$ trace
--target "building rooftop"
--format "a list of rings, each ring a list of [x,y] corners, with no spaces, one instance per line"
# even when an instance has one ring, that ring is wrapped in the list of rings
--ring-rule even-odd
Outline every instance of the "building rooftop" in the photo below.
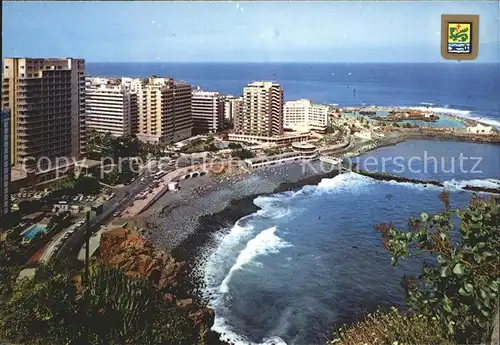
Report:
[[[316,149],[316,146],[312,144],[308,143],[304,143],[298,142],[300,143],[292,143],[292,147],[294,148],[301,149]]]
[[[248,83],[248,87],[262,87],[269,88],[273,86],[275,86],[279,87],[280,85],[272,81],[256,81],[249,84]]]
[[[218,92],[212,91],[194,90],[192,92],[193,96],[206,97],[212,97],[220,95],[220,93]]]
[[[81,160],[76,163],[77,166],[84,168],[91,168],[96,167],[101,165],[101,161],[93,160],[85,158],[86,159]]]

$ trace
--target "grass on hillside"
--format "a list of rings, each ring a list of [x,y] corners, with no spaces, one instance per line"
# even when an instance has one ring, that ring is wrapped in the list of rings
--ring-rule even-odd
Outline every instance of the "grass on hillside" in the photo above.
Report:
[[[384,312],[378,311],[372,314],[368,314],[359,322],[344,326],[333,333],[334,339],[328,342],[327,345],[380,345],[427,344],[454,345],[455,343],[447,336],[446,331],[441,325],[436,318],[430,318],[420,315],[403,314],[393,307],[390,311]]]

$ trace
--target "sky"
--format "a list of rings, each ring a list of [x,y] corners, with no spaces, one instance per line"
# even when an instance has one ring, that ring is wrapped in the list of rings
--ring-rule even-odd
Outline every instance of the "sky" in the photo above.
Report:
[[[55,1],[25,2],[2,2],[2,20],[3,26],[2,53],[4,57],[26,56],[31,57],[82,57],[88,62],[215,62],[219,61],[246,62],[441,62],[440,45],[441,14],[480,14],[478,62],[500,62],[500,1],[359,1],[301,2],[287,1],[169,2],[121,1],[111,2],[98,1],[66,2]]]

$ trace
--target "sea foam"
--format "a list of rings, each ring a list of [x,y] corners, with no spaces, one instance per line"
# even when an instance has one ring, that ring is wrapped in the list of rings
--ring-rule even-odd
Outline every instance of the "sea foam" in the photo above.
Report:
[[[213,294],[219,292],[219,286],[216,282],[225,274],[224,267],[227,267],[226,262],[232,259],[234,252],[240,244],[243,241],[251,235],[254,229],[247,221],[250,216],[248,216],[241,219],[233,226],[228,234],[221,233],[219,234],[218,243],[214,251],[205,262],[204,268],[205,298],[213,299]],[[246,223],[245,226],[241,224]]]
[[[276,226],[265,229],[256,235],[252,220],[255,216],[270,219],[279,219],[292,212],[289,208],[285,208],[286,200],[290,198],[301,197],[306,197],[311,194],[338,193],[365,193],[369,187],[378,184],[387,184],[421,191],[428,190],[444,190],[441,187],[429,184],[423,185],[406,182],[386,181],[381,181],[352,172],[348,172],[328,179],[322,179],[317,186],[307,186],[297,191],[282,193],[271,196],[262,196],[255,199],[253,203],[262,208],[256,214],[245,217],[238,221],[228,234],[221,238],[218,246],[207,262],[205,268],[205,288],[209,293],[210,304],[216,312],[213,330],[221,334],[221,339],[237,345],[257,345],[243,335],[238,334],[239,330],[233,328],[228,319],[230,312],[230,283],[237,271],[250,264],[260,266],[259,257],[279,252],[281,249],[293,245],[276,236]],[[453,191],[460,190],[467,185],[491,188],[499,188],[500,180],[492,179],[461,181],[452,180],[443,182],[444,188]],[[286,345],[282,338],[274,336],[262,340],[261,345]],[[286,328],[286,323],[278,325]],[[281,334],[277,329],[276,333]]]
[[[469,119],[481,122],[485,124],[490,125],[497,128],[500,128],[500,121],[495,119],[480,116],[475,114],[469,110],[456,109],[444,107],[434,107],[414,106],[412,107],[407,107],[407,109],[422,110],[422,111],[429,110],[438,113],[450,114],[467,119]]]
[[[257,257],[261,255],[265,255],[279,252],[279,249],[290,246],[290,244],[275,235],[276,227],[271,227],[271,228],[264,230],[248,242],[244,250],[240,252],[234,265],[230,268],[229,272],[220,285],[220,292],[225,293],[229,292],[229,288],[228,284],[233,276],[234,272],[242,268],[242,266],[251,262]]]
[[[492,179],[483,179],[461,180],[457,180],[453,179],[444,183],[445,188],[451,190],[460,190],[467,186],[479,187],[486,188],[496,189],[500,188],[500,180]]]
[[[256,236],[248,241],[245,247],[239,254],[235,262],[231,267],[229,271],[222,281],[217,291],[212,291],[210,304],[215,308],[216,312],[215,320],[212,329],[222,335],[221,339],[232,343],[236,345],[249,344],[254,344],[245,337],[237,334],[227,322],[223,315],[218,315],[217,310],[226,309],[224,295],[229,292],[229,283],[236,271],[242,269],[243,266],[252,263],[257,263],[256,258],[260,256],[276,253],[282,248],[292,246],[289,243],[283,240],[276,235],[276,227],[272,227],[262,231]],[[205,278],[206,283],[214,285],[214,279],[220,276],[220,261],[217,260],[217,251],[221,257],[221,251],[232,252],[234,248],[234,241],[243,238],[252,228],[248,226],[242,227],[235,225],[228,236],[226,236],[217,250],[207,264]],[[287,345],[280,337],[271,337],[263,340],[262,344]],[[226,239],[230,236],[229,240]]]

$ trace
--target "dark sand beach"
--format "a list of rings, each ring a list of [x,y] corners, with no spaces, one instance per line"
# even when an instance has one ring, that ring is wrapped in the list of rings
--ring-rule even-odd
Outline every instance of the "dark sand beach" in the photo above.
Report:
[[[260,195],[278,193],[298,189],[306,185],[316,185],[324,178],[330,178],[338,175],[338,168],[326,163],[315,161],[314,162],[292,163],[257,170],[248,173],[221,178],[206,175],[198,178],[183,180],[179,184],[180,190],[176,192],[168,192],[163,196],[149,209],[140,215],[138,221],[146,230],[146,237],[157,247],[171,251],[176,258],[188,263],[188,267],[185,271],[186,275],[182,282],[186,289],[196,295],[200,287],[200,273],[198,268],[204,259],[203,254],[214,244],[215,236],[229,230],[240,218],[255,212],[259,209],[252,201]]]

